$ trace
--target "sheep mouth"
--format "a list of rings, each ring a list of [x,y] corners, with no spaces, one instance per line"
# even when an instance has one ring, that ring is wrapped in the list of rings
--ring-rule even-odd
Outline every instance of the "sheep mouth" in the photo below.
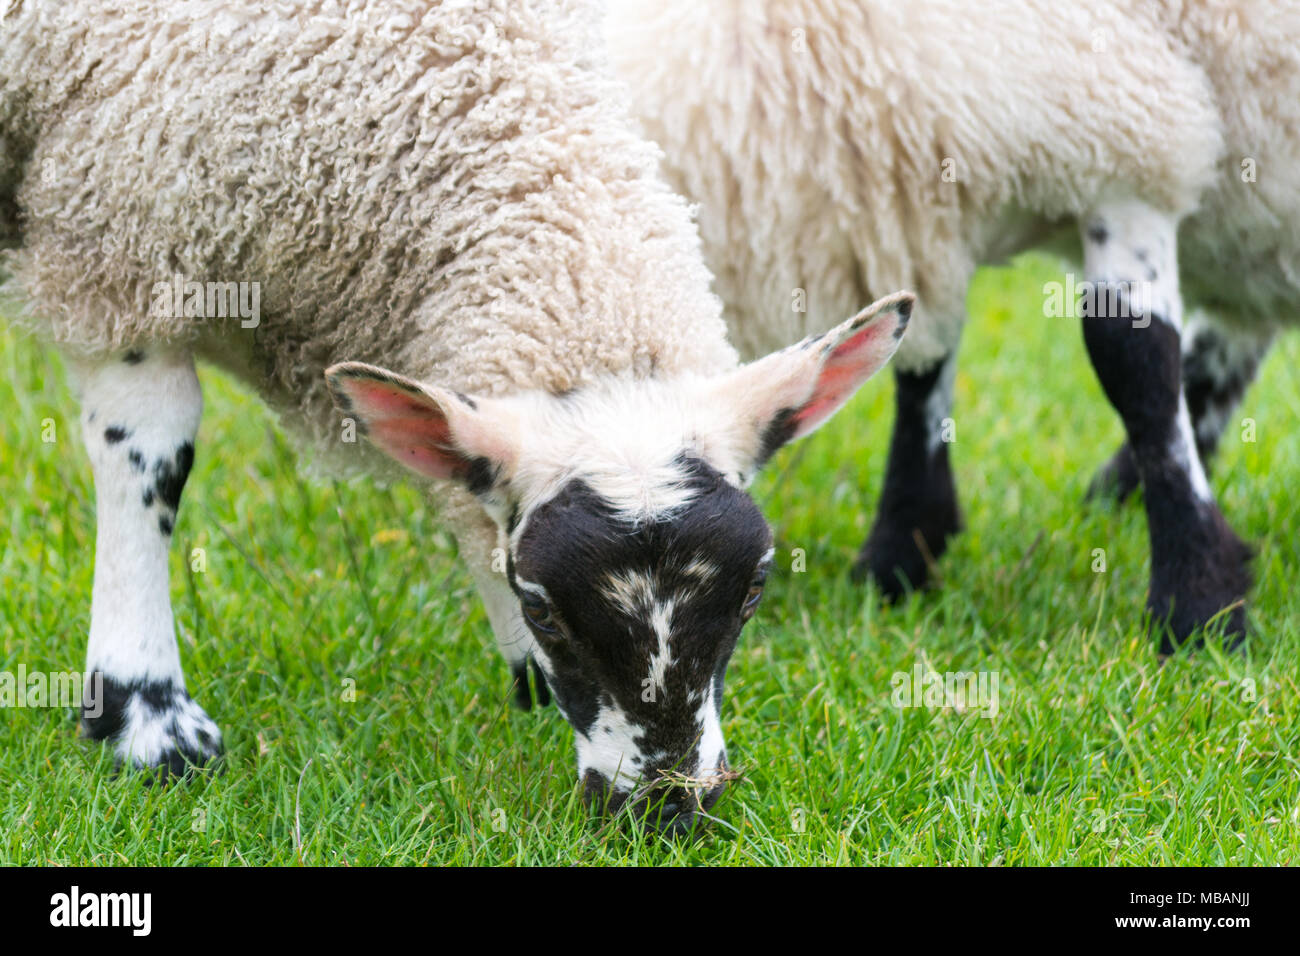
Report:
[[[744,779],[743,771],[730,769],[724,759],[721,767],[694,775],[673,771],[665,771],[656,779],[631,790],[611,789],[607,781],[595,770],[588,770],[583,777],[583,799],[587,806],[602,810],[609,818],[610,823],[621,818],[644,821],[648,829],[665,836],[675,836],[689,833],[704,821],[713,819],[708,815],[732,782]]]

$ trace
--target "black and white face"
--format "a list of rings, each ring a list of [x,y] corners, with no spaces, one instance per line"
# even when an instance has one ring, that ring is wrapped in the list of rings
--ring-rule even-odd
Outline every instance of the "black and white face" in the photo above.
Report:
[[[758,608],[772,559],[771,532],[751,497],[704,461],[684,454],[678,457],[668,508],[630,521],[621,504],[576,476],[523,520],[510,536],[509,580],[535,644],[534,657],[556,702],[574,729],[580,776],[588,799],[617,807],[646,783],[657,783],[642,798],[655,821],[678,828],[689,825],[695,809],[710,806],[723,789],[727,763],[720,718],[725,671],[744,626]]]
[[[908,321],[912,298],[901,294],[882,300],[834,330],[720,375],[608,382],[561,397],[531,393],[488,399],[421,384],[358,362],[332,367],[327,374],[337,403],[381,450],[423,476],[456,481],[473,493],[496,523],[507,552],[508,610],[511,643],[521,635],[575,736],[579,777],[588,800],[612,808],[628,804],[662,829],[683,830],[721,794],[729,772],[721,724],[723,677],[743,628],[758,606],[772,559],[772,534],[744,486],[779,447],[812,431],[834,413],[893,353]]]

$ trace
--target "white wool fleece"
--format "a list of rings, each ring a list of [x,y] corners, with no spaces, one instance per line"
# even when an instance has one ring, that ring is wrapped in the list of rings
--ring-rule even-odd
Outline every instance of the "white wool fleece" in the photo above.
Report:
[[[1179,217],[1197,210],[1186,224],[1182,261],[1190,290],[1230,318],[1265,321],[1300,301],[1300,90],[1300,7],[1268,0],[997,0],[714,0],[608,0],[607,31],[611,58],[647,134],[665,149],[668,180],[700,205],[700,232],[736,344],[749,357],[779,342],[827,328],[888,289],[917,290],[917,313],[895,361],[906,370],[925,369],[956,346],[968,284],[975,267],[1030,246],[1109,196],[1135,195]],[[1257,182],[1243,182],[1241,162],[1249,156],[1259,165]]]
[[[223,0],[70,0],[60,3],[0,0],[9,9],[0,27],[0,234],[21,239],[8,261],[30,325],[70,350],[94,353],[165,339],[183,344],[249,378],[287,421],[332,445],[337,422],[321,371],[335,361],[361,360],[468,393],[495,394],[533,387],[559,392],[611,375],[714,371],[736,365],[687,205],[656,178],[657,149],[634,133],[602,61],[599,11],[586,2],[545,0],[283,0],[265,5]],[[167,317],[152,309],[157,283],[185,280],[260,283],[260,318],[255,328],[237,328],[238,320]]]

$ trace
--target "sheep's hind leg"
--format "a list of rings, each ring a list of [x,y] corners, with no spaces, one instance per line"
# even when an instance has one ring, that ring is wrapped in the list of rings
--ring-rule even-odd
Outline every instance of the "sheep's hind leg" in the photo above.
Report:
[[[168,582],[168,552],[181,494],[191,466],[203,399],[191,355],[172,352],[134,350],[97,361],[69,359],[81,391],[83,435],[94,473],[97,505],[97,529],[92,608],[81,728],[87,737],[111,743],[120,764],[179,776],[221,754],[221,731],[186,691],[174,629]]]
[[[884,484],[875,522],[853,569],[856,579],[869,575],[889,600],[894,600],[910,589],[919,588],[927,582],[930,565],[946,551],[948,538],[960,531],[962,524],[949,457],[949,427],[957,354],[955,349],[929,369],[919,373],[896,368],[896,415]]]
[[[1136,468],[1144,489],[1151,551],[1151,574],[1148,601],[1153,626],[1162,633],[1162,651],[1168,652],[1217,617],[1231,638],[1245,633],[1244,600],[1250,585],[1249,550],[1226,523],[1213,498],[1201,464],[1188,406],[1181,389],[1181,306],[1177,278],[1176,219],[1131,200],[1100,206],[1083,224],[1085,263],[1090,289],[1082,303],[1084,340],[1103,389],[1123,419]]]
[[[1203,464],[1208,465],[1216,450],[1230,418],[1245,394],[1271,344],[1271,332],[1258,336],[1234,334],[1194,315],[1189,320],[1183,335],[1182,372],[1183,386],[1199,455]],[[1088,490],[1088,498],[1123,501],[1141,484],[1131,447],[1125,442],[1093,479]]]

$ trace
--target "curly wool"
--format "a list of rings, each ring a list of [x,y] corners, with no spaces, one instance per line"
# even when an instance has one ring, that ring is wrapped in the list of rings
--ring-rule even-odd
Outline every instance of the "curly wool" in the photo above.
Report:
[[[534,387],[558,393],[605,377],[722,369],[736,364],[688,209],[655,175],[659,152],[634,132],[602,60],[599,19],[588,3],[539,0],[283,0],[255,5],[226,0],[68,0],[59,4],[11,0],[0,57],[0,233],[21,234],[9,264],[30,325],[71,351],[97,353],[152,342],[174,342],[243,374],[291,424],[325,439],[336,418],[320,371],[338,360],[361,360],[465,392],[496,394]],[[240,328],[238,319],[169,318],[153,308],[157,286],[178,275],[199,282],[259,282],[261,314],[257,328]]]
[[[1183,230],[1185,292],[1242,321],[1295,313],[1300,285],[1300,148],[1294,132],[1300,125],[1300,9],[1268,0],[1004,0],[992,4],[959,0],[610,0],[607,30],[612,63],[629,86],[635,114],[666,153],[669,182],[701,204],[700,229],[734,339],[743,354],[756,356],[776,342],[823,330],[887,290],[910,287],[919,293],[917,311],[895,361],[906,370],[924,369],[955,347],[964,318],[966,289],[975,267],[1042,241],[1105,197],[1135,195],[1176,215],[1191,214]],[[1243,183],[1242,157],[1258,162],[1258,183]]]

